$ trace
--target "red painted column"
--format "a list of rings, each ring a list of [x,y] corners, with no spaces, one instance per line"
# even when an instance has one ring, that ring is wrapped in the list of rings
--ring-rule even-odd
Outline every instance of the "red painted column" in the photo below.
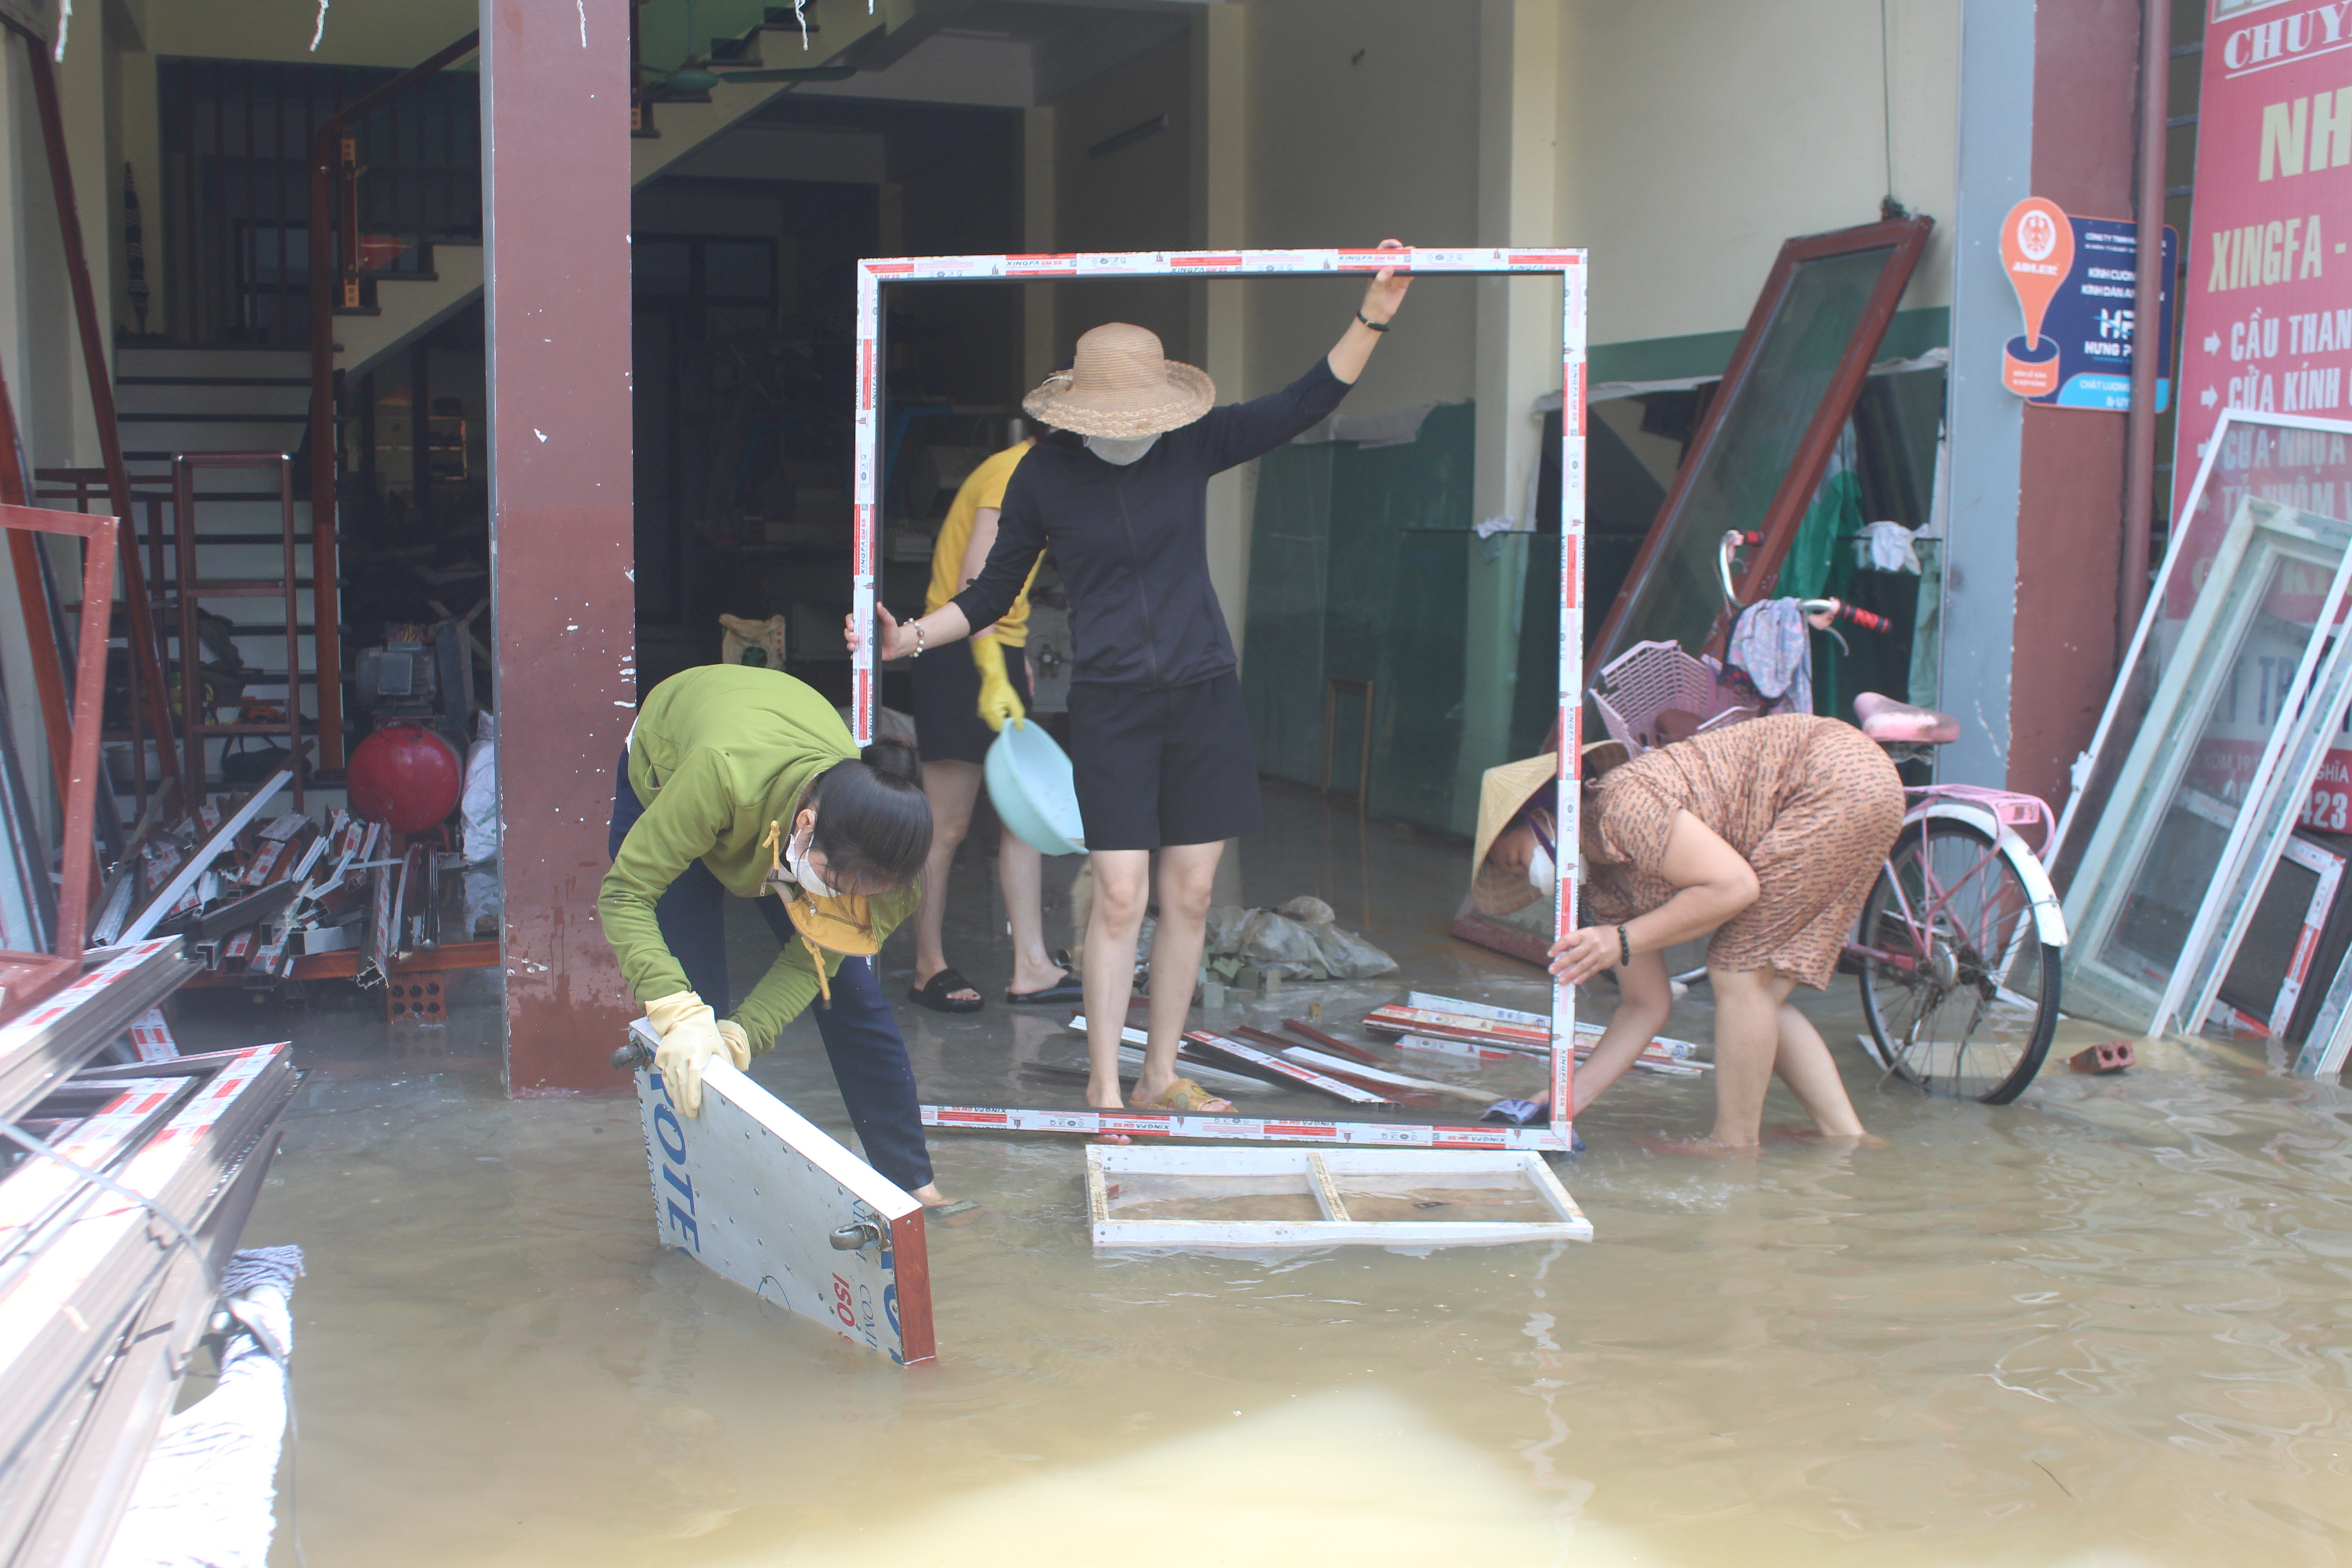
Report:
[[[2014,660],[2011,697],[2008,786],[2063,805],[2069,792],[2069,764],[2089,742],[2113,683],[2123,542],[2126,416],[2119,412],[2026,407],[2020,465]],[[2032,193],[2081,216],[2128,218],[2133,215],[2141,0],[2075,0],[2035,12]]]
[[[480,0],[493,582],[505,909],[506,1077],[510,1093],[621,1092],[630,1081],[606,1065],[635,1010],[595,915],[617,761],[635,702],[633,575],[628,0]]]

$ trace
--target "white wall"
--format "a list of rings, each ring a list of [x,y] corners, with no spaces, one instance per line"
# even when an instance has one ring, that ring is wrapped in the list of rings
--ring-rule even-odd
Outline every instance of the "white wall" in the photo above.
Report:
[[[1592,342],[1601,343],[1740,329],[1782,239],[1874,221],[1888,182],[1879,0],[1561,0],[1561,196],[1557,240],[1592,250]],[[1892,81],[1894,195],[1946,224],[1954,211],[1959,17],[1958,0],[1885,0]],[[1948,304],[1948,244],[1940,226],[1903,302],[1906,309]]]
[[[1264,247],[1370,245],[1391,237],[1432,246],[1475,244],[1478,212],[1478,7],[1465,4],[1433,5],[1423,0],[1258,0],[1244,10],[1247,23],[1246,244]],[[1474,381],[1475,301],[1473,287],[1454,279],[1417,284],[1406,318],[1381,346],[1348,407],[1358,413],[1469,397]],[[1247,395],[1273,390],[1293,380],[1337,339],[1362,294],[1361,279],[1264,279],[1247,283]]]
[[[1878,0],[1559,0],[1559,198],[1551,234],[1520,237],[1592,250],[1594,344],[1738,330],[1783,239],[1873,221],[1889,181]],[[1255,0],[1247,7],[1246,244],[1322,246],[1396,236],[1421,243],[1470,243],[1477,222],[1480,5],[1408,0]],[[1959,14],[1958,0],[1885,0],[1885,57],[1891,63],[1893,194],[1946,223],[1954,209]],[[1475,305],[1428,289],[1412,300],[1413,323],[1384,347],[1350,406],[1369,409],[1472,395]],[[1345,320],[1347,284],[1250,283],[1249,391],[1281,385],[1328,342],[1326,316]],[[1902,304],[1908,309],[1948,303],[1948,248],[1940,227]]]

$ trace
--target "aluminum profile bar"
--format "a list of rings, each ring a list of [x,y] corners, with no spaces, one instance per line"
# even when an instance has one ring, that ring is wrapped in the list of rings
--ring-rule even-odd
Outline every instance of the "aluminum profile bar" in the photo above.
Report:
[[[182,939],[163,936],[124,950],[0,1029],[0,1116],[12,1122],[142,1015],[198,972],[198,966],[182,957]]]
[[[299,1084],[283,1043],[173,1063],[201,1085],[181,1110],[118,1170],[115,1179],[189,1226],[205,1255],[203,1268],[173,1229],[144,1207],[92,1186],[63,1215],[30,1232],[12,1231],[0,1267],[0,1563],[97,1563],[210,1313],[213,1279],[236,1240],[275,1147],[277,1126]]]

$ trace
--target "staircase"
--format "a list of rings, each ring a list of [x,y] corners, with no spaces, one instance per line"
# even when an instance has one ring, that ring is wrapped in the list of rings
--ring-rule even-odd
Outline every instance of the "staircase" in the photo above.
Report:
[[[124,459],[141,495],[169,486],[173,456],[191,452],[297,452],[302,443],[310,402],[310,355],[301,350],[122,347],[117,350],[115,383]],[[201,608],[233,623],[232,642],[244,666],[261,674],[244,691],[260,702],[299,702],[317,767],[317,647],[309,615],[312,580],[309,502],[296,500],[298,667],[289,683],[283,595],[200,598]],[[279,506],[273,479],[262,472],[198,470],[194,476],[197,568],[199,578],[283,580]],[[231,742],[214,737],[204,743],[208,784],[222,789],[221,756]],[[176,615],[158,623],[167,668],[181,661]],[[341,790],[308,786],[304,805],[314,812],[343,804]],[[152,587],[159,599],[173,589],[177,564],[168,546]],[[142,500],[136,520],[143,552],[151,534],[150,509]],[[116,784],[127,821],[131,815],[127,784]]]
[[[852,45],[868,68],[888,63],[963,4],[952,0],[810,0],[809,48],[793,7],[739,0],[696,0],[689,35],[687,0],[646,0],[638,5],[639,55],[649,84],[685,65],[706,69],[718,79],[705,90],[655,89],[632,142],[632,184],[646,183],[774,97],[790,84],[730,79],[731,73],[836,64]],[[125,458],[140,491],[168,488],[174,454],[202,452],[297,453],[303,447],[316,367],[308,349],[122,347],[117,353],[116,382]],[[362,308],[334,311],[331,365],[351,384],[480,298],[487,276],[481,244],[442,234],[410,253],[403,269],[365,272]],[[258,701],[298,702],[318,765],[318,645],[310,616],[312,579],[310,502],[297,500],[297,668],[288,671],[283,595],[201,599],[202,608],[233,623],[232,640],[244,665],[264,676],[245,689]],[[195,477],[198,577],[283,580],[278,498],[262,473],[198,471]],[[208,785],[219,790],[225,739],[204,743]],[[344,803],[338,786],[310,789],[305,805],[313,812]],[[180,660],[176,616],[160,629],[167,665]],[[152,584],[161,598],[176,576],[169,549]],[[143,542],[150,531],[148,508],[140,503],[138,525]],[[129,812],[128,784],[117,788]]]
[[[688,35],[686,0],[647,0],[638,7],[639,51],[651,77],[691,59],[706,63],[719,82],[703,94],[663,98],[646,106],[632,144],[632,184],[643,185],[787,89],[787,83],[733,80],[730,74],[761,68],[835,65],[852,44],[877,62],[910,47],[929,30],[927,7],[944,16],[953,6],[941,0],[873,0],[871,16],[861,0],[810,0],[807,51],[793,5],[736,0],[696,0],[696,35]],[[337,311],[335,367],[352,381],[479,298],[486,279],[481,248],[441,240],[433,245],[431,276],[370,273],[377,300],[369,312]]]

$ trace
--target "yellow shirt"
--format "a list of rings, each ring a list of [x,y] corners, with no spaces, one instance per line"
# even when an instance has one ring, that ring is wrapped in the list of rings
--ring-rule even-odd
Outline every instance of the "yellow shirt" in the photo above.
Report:
[[[1012,475],[1029,447],[1024,442],[994,454],[977,466],[959,489],[938,536],[924,614],[929,615],[944,605],[962,589],[961,565],[976,523],[977,512],[983,508],[1000,509]],[[1025,647],[1028,587],[1033,584],[1037,567],[1034,562],[1021,594],[995,625],[995,634],[1004,647]]]

